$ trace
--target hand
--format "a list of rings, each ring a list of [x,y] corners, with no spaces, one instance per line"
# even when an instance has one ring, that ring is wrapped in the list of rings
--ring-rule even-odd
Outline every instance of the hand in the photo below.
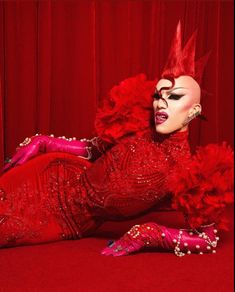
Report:
[[[104,255],[109,255],[118,256],[127,255],[134,252],[138,251],[144,247],[147,246],[158,246],[160,241],[162,240],[160,226],[154,223],[145,223],[147,224],[137,225],[133,226],[122,238],[115,242],[114,242],[104,249],[101,253]]]
[[[85,140],[83,141],[78,140],[74,137],[75,138],[66,139],[65,137],[55,138],[52,136],[41,135],[37,135],[30,138],[26,138],[23,143],[20,144],[16,151],[16,153],[8,163],[4,166],[3,170],[4,172],[15,166],[24,164],[27,161],[41,153],[56,152],[63,152],[72,154],[83,158],[90,159],[91,155],[89,144],[90,142]]]
[[[42,145],[44,136],[35,136],[31,138],[26,138],[23,143],[20,144],[18,148],[17,146],[16,152],[14,155],[5,166],[4,165],[3,172],[5,172],[9,170],[9,169],[17,165],[19,165],[23,164],[30,159],[35,156],[40,152],[40,146]]]
[[[127,235],[124,235],[122,238],[114,242],[113,242],[107,247],[102,250],[101,254],[104,255],[108,256],[109,255],[116,256],[120,256],[127,255],[134,252],[139,251],[144,245],[144,243],[131,240]]]

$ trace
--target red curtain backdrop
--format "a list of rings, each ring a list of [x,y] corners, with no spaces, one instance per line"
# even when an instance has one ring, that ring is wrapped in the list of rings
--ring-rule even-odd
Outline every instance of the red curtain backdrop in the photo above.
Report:
[[[174,33],[178,20],[182,20],[184,41],[186,41],[193,31],[198,27],[198,40],[197,53],[198,57],[211,50],[211,56],[203,80],[203,86],[210,94],[204,97],[202,104],[208,122],[194,121],[191,130],[192,145],[199,145],[226,140],[233,145],[233,1],[146,0],[101,0],[74,0],[34,1],[0,1],[0,77],[1,85],[0,108],[0,160],[13,154],[17,145],[26,137],[38,133],[83,137],[92,137],[94,133],[93,123],[97,106],[110,88],[125,78],[142,72],[147,74],[148,78],[156,78],[160,73],[166,59],[171,39]]]

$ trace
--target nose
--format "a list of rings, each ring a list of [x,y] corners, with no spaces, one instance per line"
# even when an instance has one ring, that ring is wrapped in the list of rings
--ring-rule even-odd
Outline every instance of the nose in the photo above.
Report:
[[[154,100],[153,105],[153,107],[156,109],[154,110],[165,109],[168,107],[167,101],[162,97],[157,100]]]

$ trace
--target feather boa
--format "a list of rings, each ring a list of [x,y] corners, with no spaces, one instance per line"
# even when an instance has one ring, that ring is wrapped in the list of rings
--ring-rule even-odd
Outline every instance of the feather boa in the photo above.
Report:
[[[103,101],[103,105],[98,109],[95,121],[95,129],[98,136],[105,141],[114,144],[118,142],[123,138],[129,135],[134,134],[140,137],[144,132],[150,131],[151,125],[151,119],[153,116],[152,100],[151,96],[153,95],[156,81],[148,81],[143,73],[127,79],[123,81],[118,85],[113,87],[109,93],[108,97]]]
[[[233,179],[234,172],[233,153],[232,149],[224,143],[220,146],[215,144],[211,144],[204,147],[199,148],[193,157],[190,165],[181,169],[173,175],[171,182],[171,191],[173,195],[173,207],[183,212],[192,228],[196,228],[209,223],[215,222],[220,229],[227,230],[226,210],[226,206],[233,203],[234,198],[233,189],[234,180]]]

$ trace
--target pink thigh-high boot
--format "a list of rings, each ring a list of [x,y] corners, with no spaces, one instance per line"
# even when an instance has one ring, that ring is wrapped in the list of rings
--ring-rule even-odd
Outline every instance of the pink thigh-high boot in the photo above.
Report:
[[[133,226],[122,238],[112,243],[102,251],[102,255],[109,255],[118,256],[127,255],[131,253],[139,251],[141,249],[149,247],[157,247],[165,250],[174,251],[175,255],[180,256],[184,256],[185,254],[198,253],[196,254],[211,253],[215,253],[216,251],[217,241],[220,239],[216,236],[217,232],[213,224],[201,227],[200,230],[192,230],[168,228],[167,227],[150,222],[145,224]]]
[[[2,171],[6,171],[15,166],[23,164],[32,158],[38,155],[43,153],[56,152],[64,152],[72,154],[86,159],[93,160],[100,156],[110,145],[107,144],[102,140],[98,137],[94,137],[94,138],[90,140],[86,139],[77,140],[75,137],[73,138],[60,137],[56,138],[52,135],[48,136],[38,134],[30,138],[26,138],[22,143],[20,143],[13,157],[7,163],[4,167]]]

